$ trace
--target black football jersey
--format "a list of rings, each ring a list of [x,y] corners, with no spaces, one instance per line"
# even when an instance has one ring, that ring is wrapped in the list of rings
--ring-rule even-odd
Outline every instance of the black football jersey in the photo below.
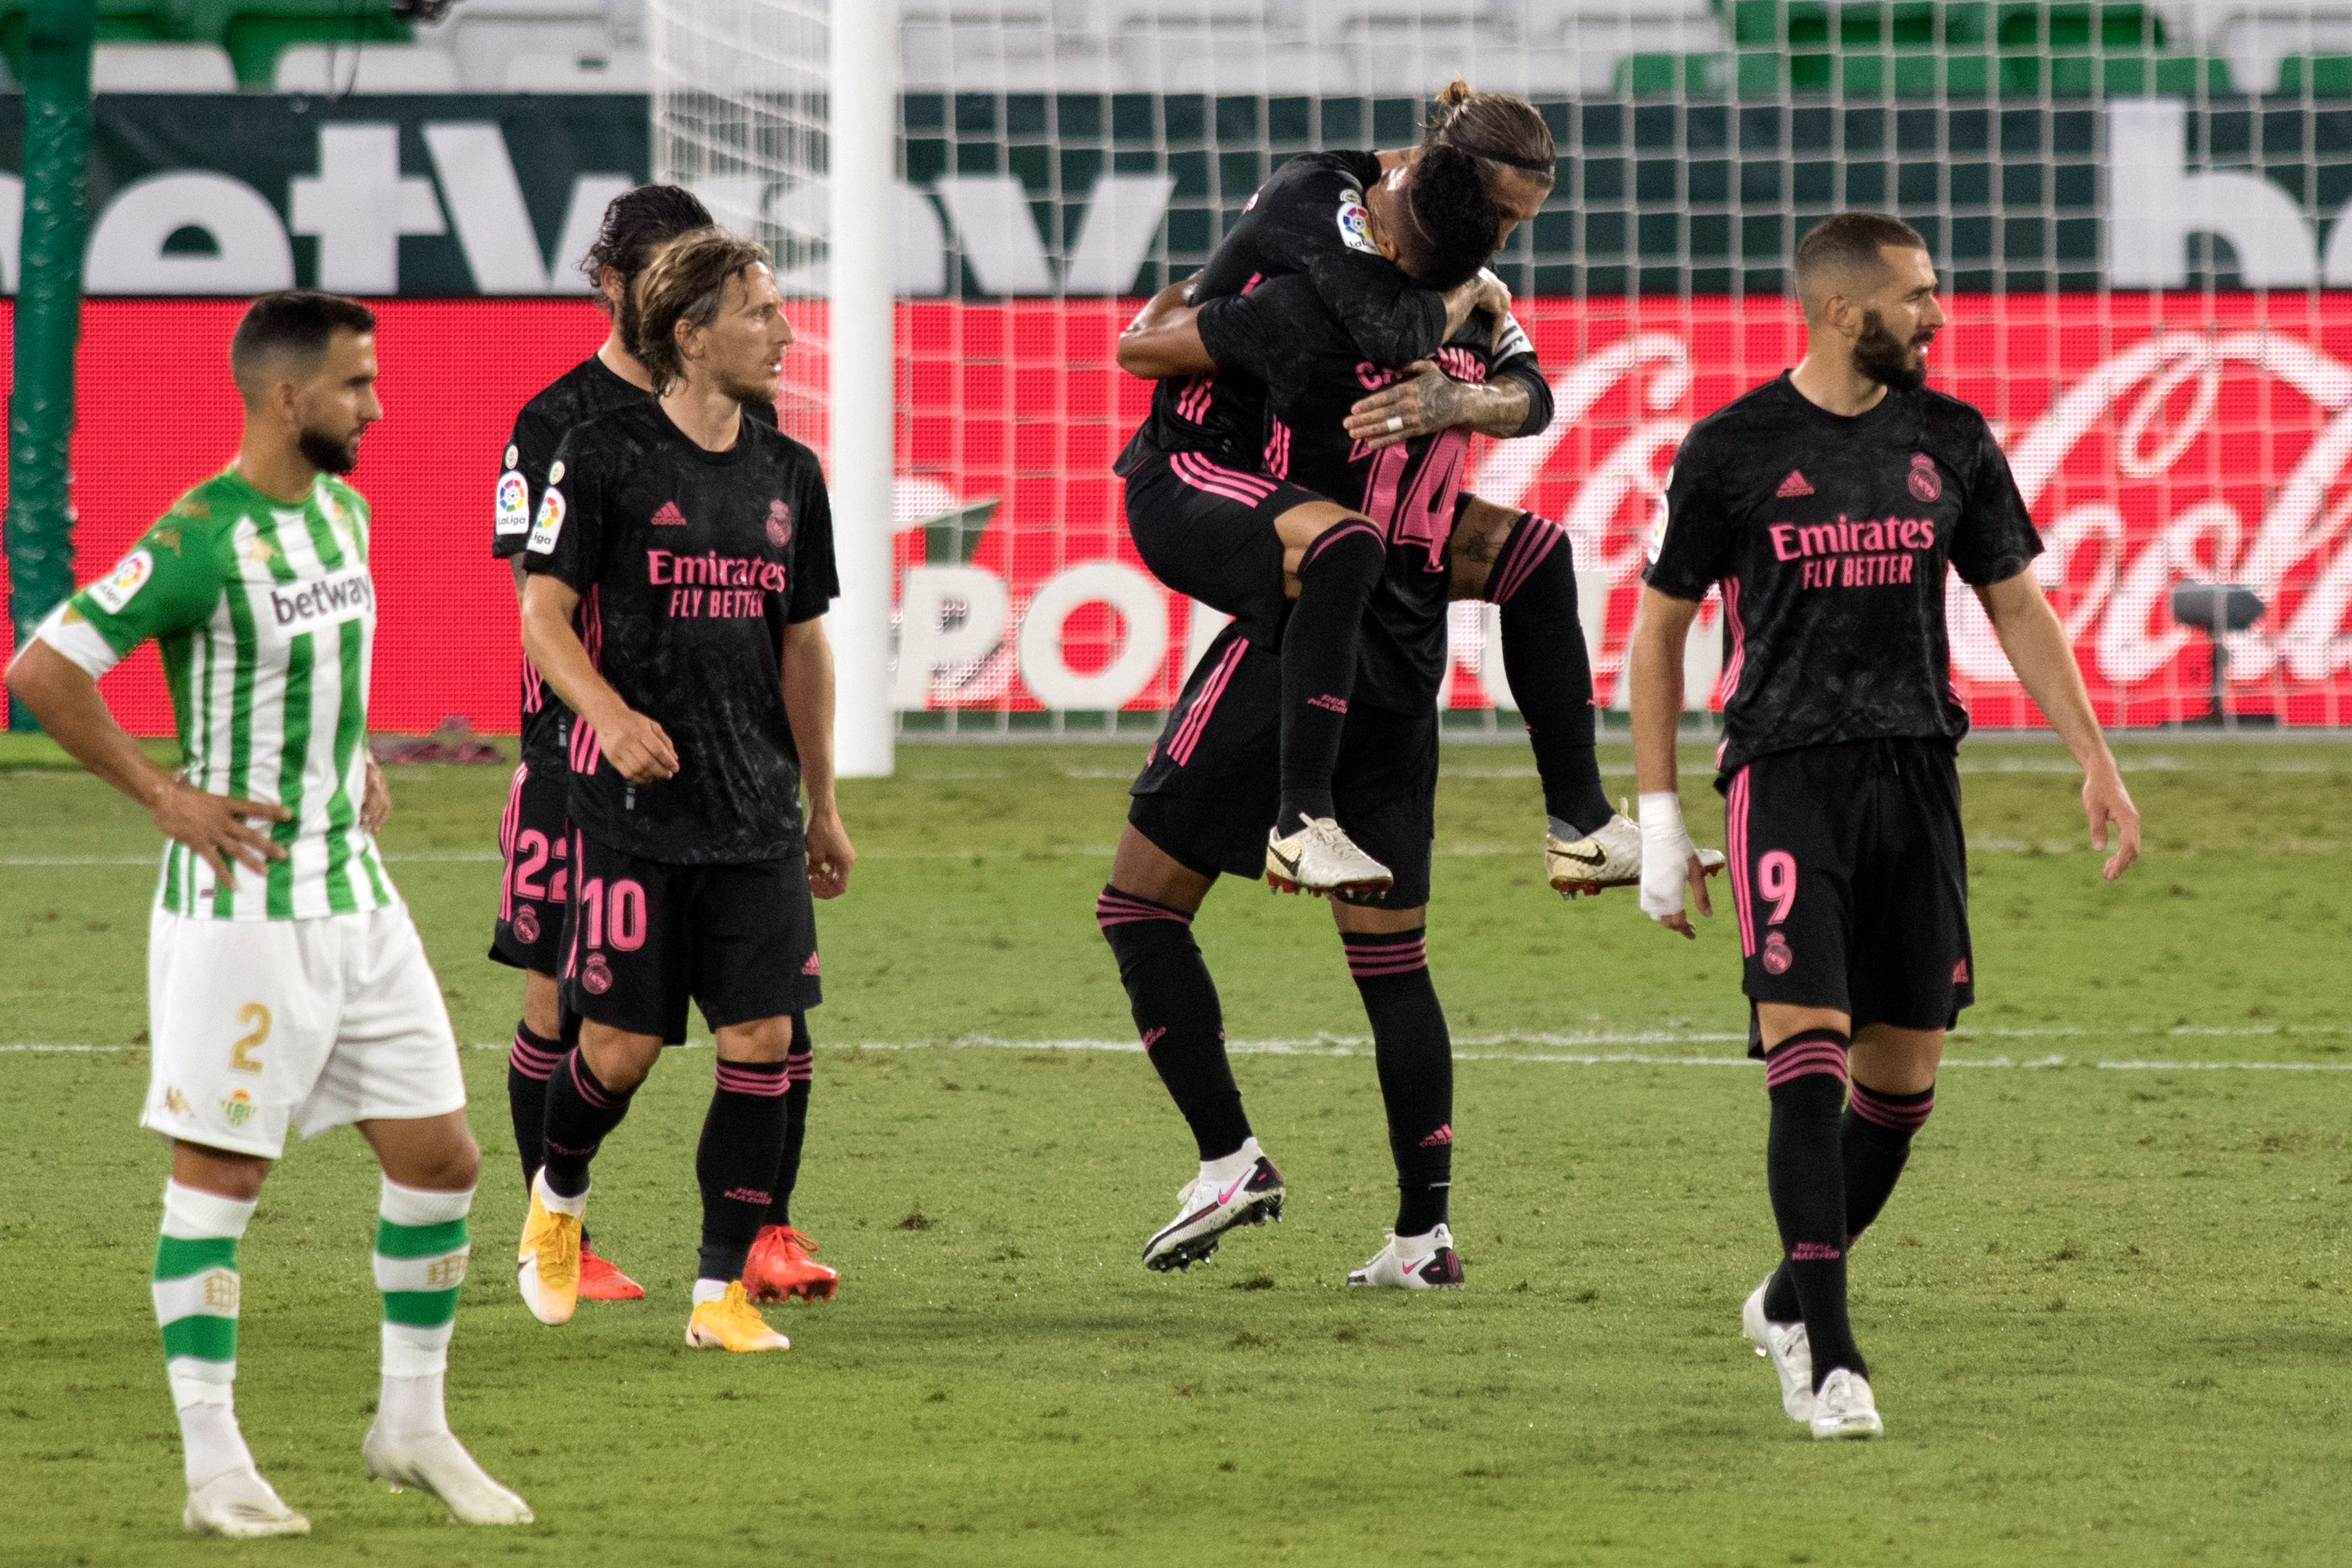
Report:
[[[1204,344],[1220,366],[1243,370],[1264,384],[1268,409],[1263,469],[1362,512],[1382,530],[1389,547],[1387,569],[1369,607],[1354,700],[1392,711],[1408,711],[1433,701],[1447,666],[1448,540],[1467,464],[1469,434],[1457,428],[1375,450],[1347,435],[1343,425],[1354,403],[1401,378],[1402,373],[1369,361],[1305,275],[1293,275],[1202,306],[1197,323]],[[1538,372],[1532,346],[1514,319],[1502,322],[1477,312],[1433,356],[1453,380],[1480,385],[1507,367]]]
[[[1968,719],[1951,683],[1945,606],[1947,565],[1974,587],[2001,582],[2026,569],[2042,545],[2000,448],[1977,409],[1932,389],[1890,390],[1875,407],[1859,416],[1840,416],[1806,400],[1784,374],[1696,424],[1678,450],[1653,534],[1644,582],[1664,594],[1694,601],[1721,584],[1727,637],[1722,778],[1765,752],[1867,739],[1961,737]]]
[[[1193,303],[1241,295],[1259,281],[1303,273],[1363,358],[1381,365],[1403,365],[1434,352],[1444,331],[1445,310],[1443,296],[1419,286],[1377,251],[1370,239],[1364,192],[1382,177],[1377,154],[1370,151],[1306,153],[1283,164],[1251,198],[1236,226],[1223,238],[1193,288]],[[1245,471],[1258,467],[1265,426],[1264,398],[1255,377],[1221,369],[1211,375],[1162,381],[1155,386],[1151,410],[1130,447],[1147,443],[1161,452],[1197,450]]]
[[[569,742],[571,818],[598,841],[648,858],[683,864],[772,860],[802,849],[799,763],[780,685],[784,626],[820,616],[838,592],[827,491],[814,454],[755,417],[743,419],[735,446],[717,454],[696,446],[649,397],[575,426],[560,443],[524,556],[525,570],[553,574],[582,595],[582,638],[602,674],[631,708],[660,722],[677,752],[681,768],[672,779],[630,784],[604,755],[592,725],[575,719]]]

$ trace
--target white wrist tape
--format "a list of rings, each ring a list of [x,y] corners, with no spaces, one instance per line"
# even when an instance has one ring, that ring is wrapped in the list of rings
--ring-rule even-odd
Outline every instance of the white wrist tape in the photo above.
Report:
[[[1696,850],[1684,822],[1678,797],[1674,792],[1643,793],[1638,803],[1643,846],[1642,879],[1639,901],[1642,910],[1654,919],[1662,919],[1683,911],[1688,864]]]

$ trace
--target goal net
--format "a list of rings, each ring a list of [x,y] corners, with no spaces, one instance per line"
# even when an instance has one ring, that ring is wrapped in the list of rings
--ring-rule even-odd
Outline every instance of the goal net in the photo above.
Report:
[[[1310,148],[1411,145],[1431,93],[1454,76],[1538,103],[1560,149],[1556,195],[1496,259],[1554,384],[1558,416],[1541,437],[1480,445],[1472,489],[1561,520],[1573,538],[1601,703],[1622,710],[1622,664],[1652,506],[1675,443],[1693,420],[1795,362],[1802,340],[1786,267],[1806,226],[1846,206],[1895,211],[1931,240],[1952,321],[1932,353],[1936,384],[1980,406],[1995,424],[2049,546],[2039,566],[2108,722],[2194,723],[2221,704],[2233,723],[2339,726],[2352,721],[2352,500],[2342,471],[2352,427],[2352,1],[1748,0],[900,0],[898,172],[888,189],[834,190],[834,203],[886,204],[895,242],[894,671],[888,694],[901,734],[1139,733],[1157,722],[1216,617],[1160,588],[1133,555],[1109,464],[1149,395],[1113,364],[1112,340],[1144,295],[1198,267],[1278,163]],[[791,63],[824,58],[794,27],[822,25],[823,0],[657,0],[656,162],[776,244],[789,268],[822,265],[823,107]],[[2037,721],[1970,595],[1954,586],[1955,683],[1982,724]],[[1481,607],[1456,606],[1449,725],[1516,731]],[[2251,623],[2208,635],[2198,585],[2230,584]],[[1716,640],[1693,638],[1693,703],[1715,701]],[[789,416],[822,432],[822,399]]]

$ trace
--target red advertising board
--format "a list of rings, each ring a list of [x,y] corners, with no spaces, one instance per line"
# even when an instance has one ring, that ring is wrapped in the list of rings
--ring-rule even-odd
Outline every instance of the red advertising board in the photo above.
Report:
[[[2208,705],[2209,645],[2171,622],[2168,589],[2188,579],[2243,583],[2265,602],[2263,619],[2229,642],[2232,707],[2296,724],[2352,724],[2352,294],[1961,297],[1931,354],[1937,383],[1992,417],[2051,550],[2042,568],[2105,720],[2139,725],[2197,716]],[[979,304],[919,301],[902,305],[897,559],[906,572],[900,705],[973,710],[1164,706],[1205,626],[1146,578],[1126,542],[1110,462],[1147,395],[1111,364],[1111,342],[1130,307],[1110,300]],[[493,485],[511,415],[530,393],[595,346],[603,319],[582,302],[416,300],[379,305],[384,424],[369,435],[354,480],[373,500],[381,614],[372,721],[384,731],[421,731],[454,712],[492,731],[514,725],[514,610],[509,577],[487,554]],[[1520,312],[1552,376],[1559,416],[1543,437],[1480,446],[1475,490],[1563,520],[1575,542],[1601,701],[1620,703],[1618,675],[1656,486],[1690,421],[1796,360],[1802,331],[1788,301],[1753,299],[1533,300]],[[79,579],[99,575],[153,515],[233,450],[238,414],[224,362],[236,301],[98,300],[86,307],[75,461]],[[1981,723],[2034,721],[1972,600],[1954,587],[1955,675]],[[108,679],[109,700],[134,731],[169,730],[159,670],[150,651]],[[1484,705],[1476,616],[1463,613],[1453,704]],[[822,353],[804,346],[789,367],[797,388],[823,386]],[[792,398],[786,425],[822,426],[813,397]]]

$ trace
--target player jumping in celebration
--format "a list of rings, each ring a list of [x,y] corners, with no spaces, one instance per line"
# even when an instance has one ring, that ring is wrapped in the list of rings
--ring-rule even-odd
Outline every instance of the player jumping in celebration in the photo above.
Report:
[[[2042,545],[2000,448],[1977,409],[1925,387],[1927,347],[1945,319],[1925,240],[1894,217],[1850,212],[1822,221],[1798,246],[1793,276],[1808,326],[1803,362],[1695,425],[1671,468],[1628,658],[1643,846],[1643,910],[1688,938],[1685,882],[1711,912],[1677,803],[1675,749],[1685,640],[1701,598],[1720,583],[1731,640],[1717,787],[1724,794],[1753,1053],[1763,1058],[1771,1109],[1766,1174],[1784,1259],[1743,1307],[1743,1330],[1780,1373],[1783,1409],[1819,1438],[1874,1437],[1884,1429],[1847,1306],[1847,1252],[1885,1205],[1931,1108],[1944,1037],[1974,994],[1956,748],[1969,723],[1949,680],[1946,568],[1972,587],[2024,688],[2080,763],[2093,844],[2117,838],[2104,875],[2118,878],[2139,852],[2139,818],[2102,735],[2063,632],[2030,568]]]
[[[1130,531],[1144,560],[1167,585],[1254,626],[1263,646],[1279,647],[1286,691],[1280,716],[1282,783],[1265,865],[1276,884],[1314,891],[1377,890],[1390,871],[1355,845],[1333,813],[1330,786],[1364,605],[1383,567],[1382,550],[1356,517],[1283,479],[1278,455],[1269,461],[1262,392],[1248,376],[1209,374],[1160,384],[1150,416],[1118,459]],[[1519,218],[1539,206],[1550,185],[1550,163],[1512,169],[1434,131],[1421,146],[1393,153],[1329,152],[1291,159],[1259,190],[1194,286],[1194,302],[1242,293],[1259,279],[1303,270],[1371,363],[1400,366],[1426,358],[1464,321],[1482,290],[1475,273]]]
[[[501,824],[500,850],[505,864],[490,958],[524,972],[524,1005],[509,1051],[508,1104],[526,1188],[541,1164],[547,1081],[570,1037],[561,1007],[558,971],[569,880],[570,831],[565,813],[571,713],[526,658],[521,662],[521,753]],[[650,396],[651,379],[630,348],[638,317],[635,289],[641,272],[664,245],[712,221],[701,202],[682,187],[655,184],[626,191],[611,202],[583,265],[612,324],[599,349],[534,395],[517,415],[498,480],[493,553],[512,562],[519,602],[528,578],[520,563],[560,439],[572,426],[609,409],[644,402]],[[585,1300],[619,1300],[642,1299],[643,1288],[594,1250],[583,1231],[578,1295]]]
[[[383,1300],[381,1394],[360,1451],[370,1475],[436,1494],[467,1523],[528,1523],[527,1504],[484,1472],[447,1428],[443,1393],[480,1153],[467,1126],[457,1047],[435,975],[373,841],[390,800],[364,743],[373,614],[368,504],[345,482],[365,428],[379,417],[372,313],[351,300],[306,290],[264,295],[236,329],[229,355],[246,418],[232,464],[184,495],[113,569],[52,613],[7,670],[7,684],[68,753],[148,809],[167,840],[150,938],[151,1082],[141,1123],[173,1141],[152,1289],[184,1443],[187,1529],[240,1538],[305,1533],[310,1526],[259,1475],[234,1413],[241,1239],[290,1126],[306,1136],[355,1123],[383,1165],[373,1268]],[[105,709],[96,679],[148,639],[161,649],[184,764],[175,775],[149,762]]]
[[[1289,479],[1365,516],[1383,547],[1384,573],[1370,596],[1351,704],[1334,771],[1335,797],[1394,879],[1387,888],[1334,902],[1333,911],[1371,1027],[1400,1195],[1394,1230],[1350,1284],[1414,1289],[1460,1284],[1463,1271],[1448,1224],[1453,1142],[1450,1037],[1427,964],[1425,935],[1438,750],[1436,698],[1449,660],[1446,611],[1463,568],[1449,552],[1469,435],[1463,427],[1374,447],[1346,428],[1351,406],[1394,373],[1374,373],[1305,276],[1294,274],[1189,309],[1162,293],[1120,339],[1122,366],[1144,374],[1241,374],[1259,382]],[[1190,934],[1190,921],[1220,873],[1255,874],[1262,849],[1255,837],[1276,785],[1280,665],[1237,620],[1205,649],[1133,790],[1134,803],[1097,914],[1120,967],[1147,1050],[1193,1130],[1202,1165],[1172,1221],[1146,1243],[1147,1268],[1181,1268],[1214,1250],[1224,1230],[1280,1215],[1282,1179],[1252,1136],[1224,1049],[1216,992]],[[1529,342],[1510,316],[1479,310],[1437,353],[1470,393],[1456,405],[1469,426],[1510,433],[1526,420],[1525,384],[1543,384]]]
[[[716,1035],[717,1080],[697,1158],[704,1221],[687,1339],[689,1345],[754,1352],[787,1346],[751,1306],[741,1275],[770,1206],[787,1138],[783,1106],[797,1017],[821,999],[812,899],[843,891],[855,858],[834,799],[832,659],[820,616],[837,592],[827,496],[814,455],[743,412],[744,404],[775,399],[782,353],[793,340],[763,249],[713,228],[673,241],[641,281],[637,355],[652,375],[658,400],[622,406],[572,428],[558,449],[525,554],[524,640],[531,661],[576,714],[570,742],[572,896],[564,935],[564,1004],[583,1018],[579,1040],[549,1076],[543,1163],[519,1251],[519,1284],[534,1314],[548,1324],[568,1321],[573,1309],[591,1160],[695,1001]]]

